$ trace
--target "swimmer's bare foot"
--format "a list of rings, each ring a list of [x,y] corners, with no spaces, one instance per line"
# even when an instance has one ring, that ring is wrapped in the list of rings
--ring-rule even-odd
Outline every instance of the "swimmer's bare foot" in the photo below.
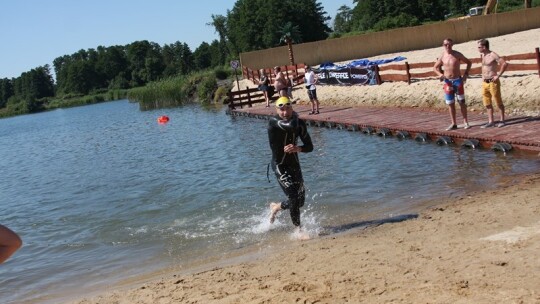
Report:
[[[270,217],[270,223],[273,223],[277,214],[281,209],[281,203],[275,203],[274,202],[270,203],[271,214]]]
[[[308,233],[305,231],[300,227],[296,227],[295,230],[294,235],[297,239],[301,241],[308,240],[310,239],[309,233]]]

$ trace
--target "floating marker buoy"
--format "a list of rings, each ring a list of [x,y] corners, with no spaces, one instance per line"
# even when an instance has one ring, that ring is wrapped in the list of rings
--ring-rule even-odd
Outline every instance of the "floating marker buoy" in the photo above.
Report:
[[[383,137],[387,137],[392,135],[390,130],[386,128],[380,128],[377,133],[377,135]]]
[[[164,115],[160,116],[159,116],[157,120],[159,124],[165,124],[169,122],[169,117]]]
[[[358,125],[354,124],[353,125],[349,125],[348,129],[349,131],[353,131],[355,132],[360,130],[358,129],[360,129]]]
[[[475,139],[466,139],[462,144],[461,146],[464,147],[468,148],[475,149],[480,147],[480,143],[479,140]]]
[[[361,131],[365,134],[372,134],[374,133],[374,129],[372,127],[368,126],[363,128],[362,129]]]
[[[332,128],[336,127],[336,124],[333,122],[326,122],[325,125],[326,127],[331,129]]]
[[[505,153],[510,151],[513,148],[511,144],[503,142],[497,142],[497,143],[493,145],[491,149],[494,151],[498,151],[503,152]]]
[[[448,145],[453,143],[454,142],[451,137],[445,136],[441,136],[437,139],[436,143],[439,145]]]
[[[398,130],[396,133],[396,137],[400,138],[398,139],[403,139],[411,137],[408,131],[404,131]]]
[[[423,142],[427,142],[429,140],[429,136],[425,133],[417,133],[414,139],[416,140],[414,141]]]

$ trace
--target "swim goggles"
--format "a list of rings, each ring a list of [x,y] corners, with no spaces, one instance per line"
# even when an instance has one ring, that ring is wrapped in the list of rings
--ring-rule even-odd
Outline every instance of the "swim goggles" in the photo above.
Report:
[[[275,106],[280,109],[287,108],[289,108],[293,105],[289,102],[277,102]]]

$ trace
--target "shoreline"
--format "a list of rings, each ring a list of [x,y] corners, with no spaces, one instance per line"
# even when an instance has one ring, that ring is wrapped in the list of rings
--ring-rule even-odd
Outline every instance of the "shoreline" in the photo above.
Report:
[[[278,248],[268,255],[261,253],[251,259],[242,256],[222,263],[205,265],[183,274],[172,270],[158,274],[160,278],[147,276],[101,295],[78,300],[73,303],[256,303],[292,303],[299,299],[312,303],[335,303],[338,299],[353,301],[360,299],[365,302],[377,303],[394,301],[417,302],[459,302],[482,303],[505,302],[534,302],[540,300],[540,279],[536,274],[540,261],[536,257],[540,244],[540,173],[522,177],[515,184],[494,190],[481,190],[473,194],[443,200],[438,206],[424,209],[415,219],[377,225],[368,229],[355,229],[302,242],[291,242],[287,248]]]
[[[510,185],[491,190],[480,190],[466,195],[442,199],[435,208],[426,203],[416,218],[376,225],[323,236],[305,242],[293,241],[268,249],[253,251],[251,255],[204,263],[188,269],[173,268],[126,279],[106,290],[73,299],[68,303],[274,303],[335,303],[359,301],[369,303],[399,302],[414,303],[522,303],[540,302],[540,279],[537,274],[540,262],[536,257],[540,247],[540,172],[528,175],[511,177]],[[442,96],[442,86],[438,80],[430,79],[411,83],[385,83],[379,86],[316,86],[321,105],[395,107],[423,107],[447,112]],[[516,115],[540,115],[540,79],[537,74],[523,75],[508,71],[502,78],[503,100],[509,117]],[[534,51],[540,29],[490,38],[491,48],[501,56]],[[481,79],[474,77],[464,85],[469,111],[485,113],[480,94]],[[397,54],[386,54],[371,59],[379,59],[403,56],[411,63],[433,61],[442,51],[441,47]],[[454,48],[470,58],[477,55],[476,41],[455,45]],[[297,89],[293,93],[300,103],[308,103],[305,90]],[[253,86],[251,82],[242,79],[240,87]],[[495,107],[495,118],[500,114]]]

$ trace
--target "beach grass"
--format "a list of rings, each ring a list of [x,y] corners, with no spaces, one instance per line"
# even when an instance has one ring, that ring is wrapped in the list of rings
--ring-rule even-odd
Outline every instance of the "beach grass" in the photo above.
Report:
[[[135,88],[130,90],[127,97],[131,102],[138,102],[141,110],[146,110],[175,107],[183,105],[190,102],[211,103],[216,100],[216,91],[221,92],[228,89],[230,85],[228,81],[218,85],[218,80],[229,77],[230,73],[225,68],[216,68],[218,69],[204,71],[173,77],[150,83],[143,87]],[[221,87],[225,87],[226,89],[217,90]]]

